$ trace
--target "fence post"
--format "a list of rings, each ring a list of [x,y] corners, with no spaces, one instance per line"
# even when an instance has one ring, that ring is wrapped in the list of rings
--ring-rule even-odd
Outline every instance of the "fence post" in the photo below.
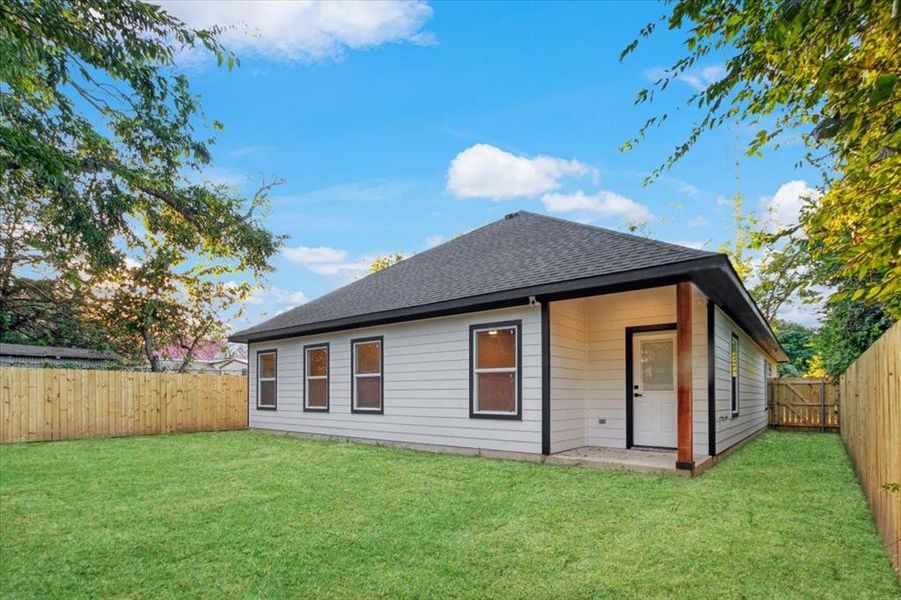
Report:
[[[825,430],[825,425],[826,421],[825,414],[825,379],[820,379],[820,426],[821,432]]]

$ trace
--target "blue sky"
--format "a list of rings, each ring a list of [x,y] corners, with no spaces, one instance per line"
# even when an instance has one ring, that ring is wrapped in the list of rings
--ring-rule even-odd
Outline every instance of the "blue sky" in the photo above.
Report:
[[[794,168],[802,150],[795,144],[757,159],[743,158],[749,130],[732,128],[710,134],[663,180],[644,188],[641,180],[682,140],[696,114],[683,106],[687,96],[717,78],[724,57],[711,57],[650,106],[634,106],[635,94],[681,53],[681,35],[660,31],[621,64],[619,54],[642,26],[665,10],[655,3],[408,3],[297,5],[210,3],[164,3],[166,8],[195,26],[235,22],[223,40],[240,55],[242,66],[230,72],[188,54],[180,59],[209,116],[226,124],[214,149],[215,165],[205,176],[253,190],[263,178],[282,177],[287,181],[273,192],[268,227],[290,236],[284,251],[274,259],[275,270],[236,327],[247,325],[362,276],[370,257],[392,251],[417,252],[521,208],[623,230],[629,220],[643,220],[648,234],[662,240],[714,249],[733,235],[728,199],[740,188],[747,206],[784,223],[796,216],[800,196],[818,180],[812,171]],[[618,149],[651,114],[669,111],[669,122],[635,150],[623,154]],[[792,310],[785,316],[810,321],[809,311]]]

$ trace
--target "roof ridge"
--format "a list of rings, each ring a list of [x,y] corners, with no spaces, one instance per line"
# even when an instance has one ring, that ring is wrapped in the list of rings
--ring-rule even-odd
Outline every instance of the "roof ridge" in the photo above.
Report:
[[[515,214],[525,214],[558,222],[569,225],[576,225],[585,228],[615,235],[619,237],[631,240],[645,242],[655,245],[667,248],[676,248],[705,255],[718,255],[723,253],[692,248],[659,240],[652,238],[635,235],[596,225],[574,221],[550,215],[543,214],[525,210],[518,210]]]

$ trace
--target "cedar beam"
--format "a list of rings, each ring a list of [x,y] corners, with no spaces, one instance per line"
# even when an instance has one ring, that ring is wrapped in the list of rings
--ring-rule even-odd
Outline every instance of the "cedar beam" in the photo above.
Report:
[[[692,379],[692,291],[690,282],[685,281],[677,284],[676,310],[677,314],[677,433],[677,468],[689,470],[694,468],[693,453]]]

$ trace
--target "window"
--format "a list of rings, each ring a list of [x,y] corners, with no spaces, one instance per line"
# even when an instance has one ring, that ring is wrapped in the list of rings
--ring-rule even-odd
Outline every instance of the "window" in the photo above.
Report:
[[[266,350],[257,353],[257,409],[275,410],[277,406],[277,350]]]
[[[731,398],[731,408],[732,416],[737,416],[739,413],[739,337],[733,332],[731,336],[730,359]]]
[[[519,370],[521,359],[521,342],[520,337],[521,321],[470,326],[470,363],[471,369],[470,392],[470,417],[521,419],[521,374]]]
[[[383,413],[383,380],[382,375],[383,353],[383,337],[374,337],[355,340],[352,340],[352,412]]]
[[[304,346],[305,383],[304,394],[304,411],[315,411],[328,412],[329,408],[329,344],[324,344]]]

